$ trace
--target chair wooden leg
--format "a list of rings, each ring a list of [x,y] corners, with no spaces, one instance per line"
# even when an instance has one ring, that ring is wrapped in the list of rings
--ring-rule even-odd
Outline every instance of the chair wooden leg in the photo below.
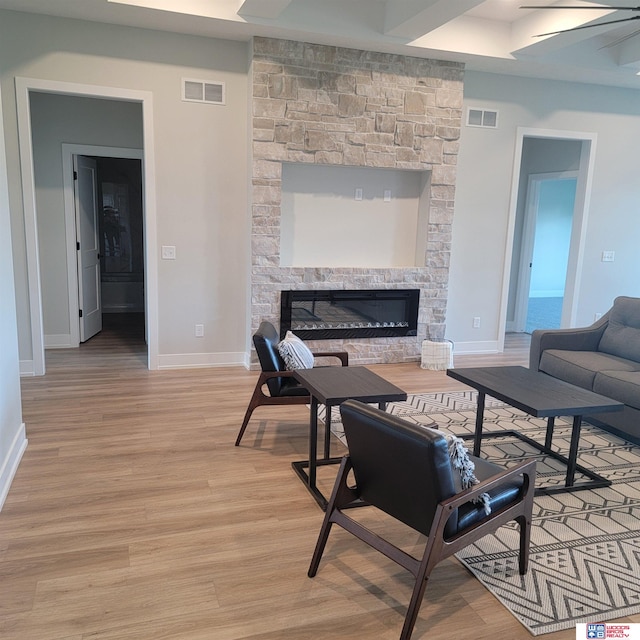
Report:
[[[235,446],[239,446],[240,443],[246,429],[251,416],[255,408],[263,404],[262,400],[264,397],[262,390],[262,381],[259,380],[255,388],[247,409],[239,432],[235,442]]]
[[[308,577],[313,578],[316,574],[332,527],[333,523],[330,519],[330,510],[328,507],[325,516],[311,561],[308,571]]]
[[[311,578],[315,576],[329,536],[333,523],[332,517],[337,509],[344,503],[348,503],[349,499],[344,496],[349,496],[352,492],[346,485],[348,474],[351,468],[351,464],[349,459],[346,457],[342,459],[331,496],[327,505],[324,518],[307,575]]]
[[[235,446],[239,446],[242,438],[246,429],[252,413],[255,407],[250,405],[247,410],[245,414],[243,422],[235,442]]]
[[[430,574],[436,563],[432,561],[433,554],[432,541],[428,540],[426,549],[418,570],[416,574],[416,581],[413,590],[411,599],[406,613],[404,622],[400,637],[400,640],[409,640],[412,634],[424,596]]]
[[[519,571],[520,575],[525,575],[528,569],[528,565],[530,548],[531,520],[525,515],[516,518],[520,528],[519,562]]]

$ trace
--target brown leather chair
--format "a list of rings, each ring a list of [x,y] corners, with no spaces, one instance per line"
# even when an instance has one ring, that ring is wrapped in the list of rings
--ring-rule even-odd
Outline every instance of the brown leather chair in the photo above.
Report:
[[[437,431],[426,429],[354,400],[349,400],[341,405],[342,419],[350,455],[343,457],[308,572],[309,577],[315,577],[332,525],[337,524],[411,572],[416,580],[400,639],[408,640],[413,630],[430,573],[439,562],[511,520],[516,520],[520,526],[519,551],[519,570],[521,575],[527,572],[535,477],[535,460],[525,461],[506,470],[485,460],[471,456],[479,483],[463,491],[460,473],[452,468],[447,439]],[[424,553],[420,559],[413,557],[348,516],[342,509],[364,503],[378,508],[427,537]],[[486,492],[492,513],[486,515],[484,503],[472,501]],[[352,469],[356,485],[351,487],[346,478]]]
[[[286,369],[284,361],[280,355],[277,348],[280,338],[274,326],[269,322],[263,321],[253,336],[253,341],[259,362],[262,370],[251,398],[236,440],[235,445],[239,445],[255,408],[262,405],[281,405],[310,404],[310,398],[308,391],[293,377],[293,372]],[[348,352],[313,352],[314,357],[331,357],[338,358],[343,366],[348,366]],[[263,390],[266,384],[268,395]]]

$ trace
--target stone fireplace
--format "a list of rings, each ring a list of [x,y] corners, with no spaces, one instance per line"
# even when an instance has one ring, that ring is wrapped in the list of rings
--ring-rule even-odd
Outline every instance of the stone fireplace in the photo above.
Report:
[[[417,336],[334,339],[311,348],[348,350],[353,363],[362,364],[419,360],[422,340],[444,338],[458,143],[461,123],[463,64],[267,38],[253,39],[252,79],[253,83],[252,160],[251,314],[252,332],[265,319],[279,327],[281,291],[294,290],[420,289]],[[282,266],[280,252],[283,163],[301,163],[342,167],[382,168],[425,173],[428,177],[425,222],[419,229],[421,253],[417,266],[388,267]]]

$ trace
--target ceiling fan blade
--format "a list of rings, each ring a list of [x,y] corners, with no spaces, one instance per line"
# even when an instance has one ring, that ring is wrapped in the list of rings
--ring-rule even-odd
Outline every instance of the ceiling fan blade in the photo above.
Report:
[[[594,10],[615,10],[640,11],[640,6],[634,7],[610,6],[600,6],[596,7],[584,6],[563,6],[553,5],[549,6],[533,5],[523,5],[518,8],[526,9],[563,10],[567,9]]]
[[[580,30],[621,23],[627,22],[640,19],[640,16],[632,16],[632,17],[616,20],[585,25],[580,26],[562,30],[555,31],[539,34],[534,35],[533,37],[541,37],[563,33]]]

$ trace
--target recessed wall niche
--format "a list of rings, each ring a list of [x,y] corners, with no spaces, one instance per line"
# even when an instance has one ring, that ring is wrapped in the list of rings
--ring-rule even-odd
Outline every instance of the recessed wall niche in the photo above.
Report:
[[[427,239],[429,171],[411,171],[390,169],[283,163],[280,238],[280,267],[331,267],[384,268],[424,266]]]

